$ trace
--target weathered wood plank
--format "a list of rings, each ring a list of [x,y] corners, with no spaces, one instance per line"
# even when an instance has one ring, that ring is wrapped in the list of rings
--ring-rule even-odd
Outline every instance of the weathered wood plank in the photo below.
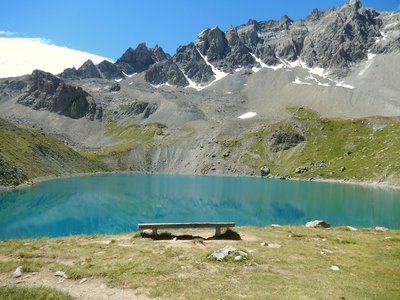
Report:
[[[167,229],[182,228],[208,228],[235,227],[235,223],[233,222],[196,222],[192,223],[148,223],[138,224],[138,228],[139,230],[146,229],[164,229],[169,228]]]

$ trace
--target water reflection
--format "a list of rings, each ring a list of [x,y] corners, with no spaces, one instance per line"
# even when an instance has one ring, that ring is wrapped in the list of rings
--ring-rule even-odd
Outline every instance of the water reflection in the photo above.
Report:
[[[38,184],[29,189],[0,193],[0,238],[13,238],[47,236],[62,236],[74,234],[115,233],[136,230],[137,223],[148,222],[176,222],[233,221],[240,225],[265,226],[272,223],[285,224],[303,224],[310,219],[326,219],[331,225],[373,226],[378,225],[393,228],[400,228],[400,192],[395,190],[374,189],[360,186],[328,183],[283,181],[253,178],[148,175],[113,174],[48,181]]]

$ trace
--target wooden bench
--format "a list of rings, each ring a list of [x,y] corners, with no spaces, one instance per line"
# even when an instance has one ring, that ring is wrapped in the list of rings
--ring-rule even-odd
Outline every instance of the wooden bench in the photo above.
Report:
[[[152,223],[138,224],[138,228],[139,230],[150,229],[152,230],[152,235],[157,235],[157,230],[160,229],[167,229],[188,228],[215,228],[216,232],[215,231],[215,236],[220,236],[221,234],[221,228],[224,228],[235,227],[235,223],[231,222],[208,222],[206,223],[197,222],[193,223]]]

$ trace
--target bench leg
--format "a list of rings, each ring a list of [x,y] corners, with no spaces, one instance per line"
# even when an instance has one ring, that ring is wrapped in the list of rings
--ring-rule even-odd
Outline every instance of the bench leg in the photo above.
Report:
[[[215,237],[216,236],[220,236],[221,234],[221,227],[216,227]]]
[[[152,235],[155,236],[157,235],[157,228],[153,228],[152,231]]]

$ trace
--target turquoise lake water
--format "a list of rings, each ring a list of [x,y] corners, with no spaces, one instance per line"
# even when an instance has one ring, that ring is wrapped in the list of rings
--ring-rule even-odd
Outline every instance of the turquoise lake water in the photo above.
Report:
[[[137,230],[137,223],[154,222],[183,222],[232,221],[241,226],[266,226],[272,224],[289,224],[298,225],[314,219],[324,219],[333,226],[349,225],[357,227],[381,226],[400,229],[400,190],[381,189],[355,185],[314,182],[288,181],[238,177],[184,176],[128,174],[110,174],[53,180],[36,184],[30,188],[0,193],[0,239],[37,237],[46,236],[65,236],[79,234],[112,234]]]

